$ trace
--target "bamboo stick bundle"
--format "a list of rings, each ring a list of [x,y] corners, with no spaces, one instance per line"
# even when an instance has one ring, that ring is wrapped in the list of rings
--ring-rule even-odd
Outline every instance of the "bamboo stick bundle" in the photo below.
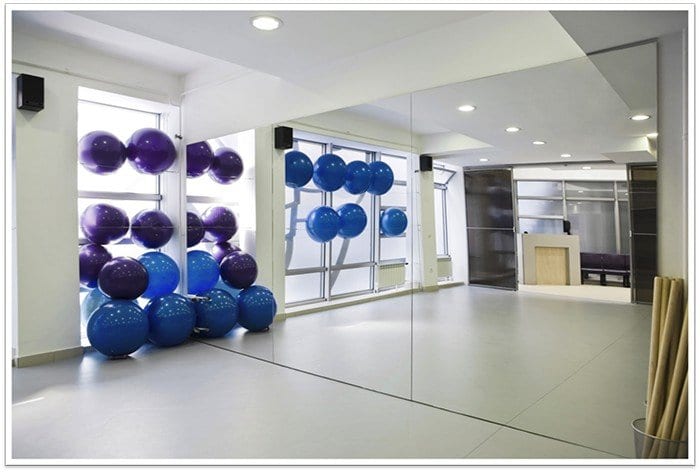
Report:
[[[671,345],[672,347],[669,354],[669,367],[674,368],[678,349],[673,349],[674,346],[679,347],[679,341],[681,328],[680,325],[674,325],[674,329],[671,335]],[[683,305],[684,289],[683,280],[679,278],[674,278],[671,280],[680,284],[680,304],[679,308],[681,311],[681,315],[683,315],[683,311],[682,307]],[[667,384],[667,390],[666,394],[668,395],[671,384],[670,380]],[[679,380],[682,382],[682,379]]]
[[[664,278],[658,276],[654,278],[653,287],[652,316],[651,339],[650,345],[649,364],[647,392],[646,398],[647,406],[650,404],[655,374],[656,373],[658,357],[660,332],[661,331],[660,320],[660,312],[662,309],[662,291],[664,282]]]

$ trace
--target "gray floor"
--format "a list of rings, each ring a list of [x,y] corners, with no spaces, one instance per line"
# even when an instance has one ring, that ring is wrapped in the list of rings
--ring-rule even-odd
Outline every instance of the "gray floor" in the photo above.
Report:
[[[13,456],[29,458],[432,458],[589,458],[633,457],[630,421],[643,413],[650,307],[568,300],[545,296],[457,286],[434,293],[387,300],[288,319],[267,333],[249,335],[240,330],[210,346],[195,342],[167,350],[144,347],[130,360],[106,361],[98,353],[49,365],[13,370]],[[234,350],[299,369],[444,408],[451,412],[318,377],[230,352]],[[411,312],[414,320],[411,338]]]

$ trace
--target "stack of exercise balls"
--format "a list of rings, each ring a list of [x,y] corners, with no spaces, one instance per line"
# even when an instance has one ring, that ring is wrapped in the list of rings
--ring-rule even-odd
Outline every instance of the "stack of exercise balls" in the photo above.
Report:
[[[342,188],[351,195],[360,195],[366,192],[372,195],[379,196],[387,193],[393,185],[394,181],[393,171],[385,162],[377,161],[368,164],[362,161],[353,161],[346,164],[341,157],[331,153],[321,155],[314,164],[306,154],[296,150],[285,153],[285,183],[289,188],[303,188],[311,179],[316,187],[326,192],[333,192]],[[321,243],[329,242],[337,236],[347,240],[356,237],[363,232],[367,224],[367,215],[361,206],[353,203],[347,203],[335,209],[328,206],[317,206],[306,217],[306,230],[312,240]],[[399,236],[405,232],[408,222],[405,212],[398,208],[388,208],[381,213],[379,224],[383,235],[390,237]]]
[[[220,184],[230,184],[240,179],[243,172],[243,162],[241,156],[234,150],[228,147],[221,147],[214,151],[206,141],[199,142],[187,145],[186,152],[186,158],[187,176],[190,178],[195,178],[208,173],[211,179]]]

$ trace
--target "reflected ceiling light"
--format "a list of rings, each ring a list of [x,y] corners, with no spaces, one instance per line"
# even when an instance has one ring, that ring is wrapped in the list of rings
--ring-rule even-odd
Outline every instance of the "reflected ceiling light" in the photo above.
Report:
[[[543,145],[547,143],[545,141],[537,140],[532,142],[533,145]]]
[[[650,133],[646,135],[646,137],[651,138],[653,139],[658,137],[658,133],[656,132],[652,133]]]
[[[521,129],[522,128],[512,126],[505,129],[506,132],[511,133],[519,132]]]
[[[458,107],[457,109],[462,112],[470,112],[475,110],[476,108],[475,106],[466,104]]]
[[[278,18],[272,16],[266,15],[261,15],[259,16],[255,16],[250,19],[252,26],[260,30],[266,31],[270,31],[278,29],[282,25],[282,21]]]
[[[650,118],[650,115],[642,114],[638,114],[630,117],[631,120],[636,121],[642,121],[646,120]]]
[[[560,155],[560,157],[565,158],[571,158],[572,156],[572,155],[568,153],[564,153]]]
[[[490,160],[487,158],[480,158],[479,161],[482,162],[487,162]]]
[[[590,170],[593,168],[590,166],[582,166],[582,169],[585,170]]]

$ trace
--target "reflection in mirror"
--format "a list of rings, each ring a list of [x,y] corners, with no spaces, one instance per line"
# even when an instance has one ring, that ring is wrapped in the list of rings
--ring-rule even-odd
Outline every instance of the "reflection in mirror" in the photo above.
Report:
[[[650,307],[629,303],[635,285],[649,287],[649,280],[630,278],[630,259],[635,259],[634,244],[630,245],[630,227],[627,164],[655,161],[656,105],[656,43],[649,43],[572,60],[417,92],[412,95],[414,141],[419,153],[433,155],[435,167],[456,170],[461,187],[456,191],[441,218],[436,196],[436,223],[444,225],[436,234],[448,235],[446,247],[438,258],[438,271],[448,260],[451,279],[468,283],[414,294],[412,399],[621,456],[635,457],[628,424],[644,414]],[[398,111],[394,99],[375,104],[385,110]],[[651,118],[641,121],[629,119],[641,113]]]

